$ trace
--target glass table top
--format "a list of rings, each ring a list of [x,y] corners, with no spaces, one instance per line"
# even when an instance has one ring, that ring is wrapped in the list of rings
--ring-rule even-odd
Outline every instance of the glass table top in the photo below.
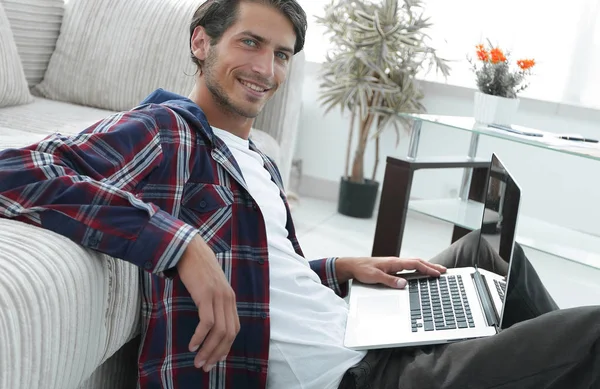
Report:
[[[520,215],[517,225],[517,232],[516,241],[524,246],[585,265],[600,269],[600,237],[583,232],[564,227],[523,215]],[[410,210],[471,230],[480,228],[484,211],[484,204],[477,201],[456,199],[442,199],[410,200],[409,205]],[[492,213],[489,217],[498,216]],[[485,213],[487,218],[489,213]]]
[[[510,129],[499,129],[478,123],[471,117],[450,116],[423,114],[399,113],[399,115],[406,118],[440,125],[486,136],[494,137],[550,150],[560,152],[594,160],[600,161],[600,142],[596,143],[572,140],[566,140],[559,137],[561,136],[579,137],[580,134],[569,132],[558,134],[534,129],[516,125],[512,125]]]

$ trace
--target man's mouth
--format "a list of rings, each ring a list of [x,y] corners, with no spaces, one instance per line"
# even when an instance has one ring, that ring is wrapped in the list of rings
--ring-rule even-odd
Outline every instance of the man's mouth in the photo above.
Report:
[[[263,93],[269,90],[271,88],[266,88],[260,85],[247,81],[239,79],[238,80],[241,84],[254,91],[259,93]]]

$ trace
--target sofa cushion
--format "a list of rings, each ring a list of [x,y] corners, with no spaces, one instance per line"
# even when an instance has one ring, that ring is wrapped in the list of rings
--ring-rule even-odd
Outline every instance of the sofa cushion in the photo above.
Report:
[[[194,11],[203,2],[198,0],[72,0],[66,3],[61,33],[44,79],[35,89],[44,97],[89,106],[119,111],[131,109],[158,87],[187,96],[193,87],[195,68],[189,57],[189,27]]]
[[[32,100],[27,84],[16,46],[7,16],[1,2],[0,4],[0,107],[4,107],[9,106],[28,103]]]
[[[48,135],[56,132],[66,135],[73,135],[78,133],[98,121],[112,114],[113,112],[35,97],[33,103],[0,109],[0,149],[11,147],[23,147],[41,140]]]
[[[20,148],[39,141],[51,134],[56,132],[66,135],[75,135],[100,120],[112,115],[113,111],[104,110],[35,97],[32,104],[23,105],[0,109],[0,150],[7,148]],[[281,159],[280,148],[276,140],[264,131],[252,129],[250,136],[258,148],[279,164]]]
[[[0,0],[4,7],[9,20],[26,78],[30,87],[34,86],[42,80],[58,38],[61,26],[64,4],[64,0]]]

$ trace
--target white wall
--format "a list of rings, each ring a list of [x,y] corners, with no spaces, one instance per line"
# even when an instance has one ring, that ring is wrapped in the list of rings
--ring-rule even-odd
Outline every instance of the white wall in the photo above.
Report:
[[[600,235],[600,207],[598,203],[600,199],[600,161],[595,161],[488,137],[481,137],[477,157],[490,158],[492,152],[496,152],[515,176],[523,190],[522,213],[558,224]],[[318,101],[319,93],[318,63],[307,63],[303,95],[303,108],[295,158],[303,160],[303,176],[337,183],[343,174],[349,121],[348,117],[343,117],[339,111],[332,111],[327,116]],[[600,111],[526,99],[521,101],[515,124],[556,132],[576,132],[596,139],[600,138]],[[474,90],[432,83],[424,83],[425,96],[424,104],[430,114],[471,116]],[[451,156],[466,155],[471,133],[424,123],[418,156]],[[461,170],[451,170],[421,171],[416,174],[411,196],[425,198],[456,197],[462,176]],[[408,148],[408,134],[404,134],[399,147],[395,148],[395,136],[393,131],[387,131],[382,138],[381,160],[376,179],[382,182],[386,156],[405,156]],[[365,171],[370,175],[373,165],[374,148],[370,147],[367,153]]]

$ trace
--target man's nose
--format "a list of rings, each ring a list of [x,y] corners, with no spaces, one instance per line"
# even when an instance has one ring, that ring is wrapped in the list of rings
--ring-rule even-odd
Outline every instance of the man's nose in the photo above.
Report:
[[[267,50],[265,50],[258,54],[255,58],[253,62],[252,70],[268,80],[272,80],[274,76],[274,53]]]

